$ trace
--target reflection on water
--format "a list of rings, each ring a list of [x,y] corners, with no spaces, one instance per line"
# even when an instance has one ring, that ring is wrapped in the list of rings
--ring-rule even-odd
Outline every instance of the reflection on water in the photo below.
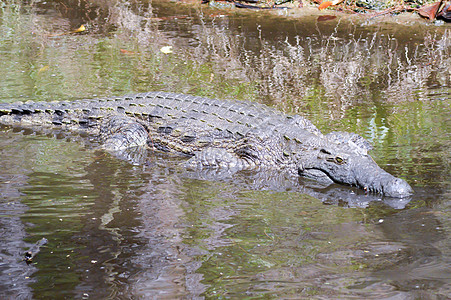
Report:
[[[374,158],[387,170],[406,179],[416,189],[416,196],[407,200],[382,200],[345,187],[326,187],[310,182],[294,182],[276,174],[240,174],[232,178],[215,178],[207,174],[192,174],[178,168],[179,158],[150,154],[142,164],[135,166],[97,151],[84,139],[53,132],[43,134],[4,128],[0,131],[0,296],[8,298],[225,298],[261,297],[274,298],[445,298],[451,296],[450,193],[450,31],[445,27],[432,28],[416,24],[406,31],[404,26],[364,27],[341,18],[316,24],[315,18],[280,18],[267,14],[221,11],[157,1],[152,3],[120,1],[107,6],[101,1],[35,1],[31,2],[0,3],[0,65],[5,74],[0,86],[0,101],[90,98],[151,90],[177,91],[214,97],[258,101],[307,116],[323,131],[344,130],[357,132],[375,144]],[[29,266],[22,261],[24,250],[43,237],[49,240]],[[69,32],[85,23],[88,30],[81,34],[49,35]],[[173,45],[173,54],[163,54],[160,47]]]

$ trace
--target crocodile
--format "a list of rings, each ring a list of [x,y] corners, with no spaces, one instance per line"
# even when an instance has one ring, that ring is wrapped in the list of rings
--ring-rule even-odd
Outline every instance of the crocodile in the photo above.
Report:
[[[29,264],[33,262],[33,258],[40,252],[41,247],[48,243],[48,240],[45,238],[43,238],[38,241],[31,247],[25,252],[24,258],[23,260],[28,264]]]
[[[243,170],[276,170],[298,177],[304,177],[327,183],[335,183],[358,187],[370,193],[390,197],[403,198],[413,194],[413,190],[405,180],[396,177],[381,169],[368,153],[372,148],[369,142],[355,133],[341,132],[322,133],[308,120],[302,116],[286,114],[263,104],[233,100],[220,100],[181,94],[161,92],[150,92],[118,97],[69,101],[37,102],[32,101],[0,104],[0,124],[16,127],[32,128],[39,130],[54,128],[98,137],[101,149],[114,153],[129,149],[146,147],[158,151],[176,153],[190,157],[182,164],[191,169],[220,169],[236,172]]]

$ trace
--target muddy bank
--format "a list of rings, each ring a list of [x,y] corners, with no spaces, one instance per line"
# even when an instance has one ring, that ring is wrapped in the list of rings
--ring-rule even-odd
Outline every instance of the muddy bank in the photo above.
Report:
[[[198,8],[205,8],[221,11],[226,14],[231,13],[266,13],[269,15],[300,19],[302,18],[315,17],[317,21],[321,22],[333,20],[335,18],[345,18],[351,21],[360,23],[366,26],[372,25],[376,23],[385,23],[405,25],[411,25],[416,23],[423,24],[432,24],[436,26],[441,26],[450,21],[448,16],[449,4],[445,1],[433,3],[433,1],[417,3],[415,2],[403,2],[392,6],[388,3],[382,2],[378,2],[372,5],[371,1],[361,2],[326,1],[316,0],[310,2],[306,1],[284,1],[277,5],[268,2],[262,3],[252,1],[254,5],[241,2],[183,0],[179,0],[178,3]]]

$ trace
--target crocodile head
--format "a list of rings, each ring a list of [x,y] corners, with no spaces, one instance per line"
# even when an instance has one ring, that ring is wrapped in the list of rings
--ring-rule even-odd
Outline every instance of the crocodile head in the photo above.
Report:
[[[299,160],[298,171],[300,175],[318,180],[350,185],[359,187],[369,192],[382,194],[383,196],[402,198],[413,194],[413,190],[405,180],[395,177],[382,169],[377,164],[367,152],[371,147],[369,143],[361,137],[355,134],[350,133],[334,132],[326,136],[327,140],[321,146],[303,153]]]

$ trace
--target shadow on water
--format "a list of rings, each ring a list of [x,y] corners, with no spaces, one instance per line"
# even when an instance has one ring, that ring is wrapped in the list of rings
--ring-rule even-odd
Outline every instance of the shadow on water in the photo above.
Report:
[[[179,167],[180,158],[149,154],[141,164],[134,165],[94,150],[95,146],[84,138],[53,132],[40,133],[4,128],[0,131],[0,296],[8,298],[243,298],[418,298],[445,299],[451,295],[450,194],[450,30],[446,26],[366,24],[361,20],[342,18],[318,23],[315,17],[281,17],[262,13],[210,9],[204,6],[188,6],[161,1],[44,1],[0,3],[0,65],[5,75],[0,84],[2,102],[21,100],[68,100],[155,90],[182,92],[204,96],[262,102],[287,112],[305,115],[324,132],[339,130],[357,132],[374,144],[373,157],[385,170],[404,178],[414,187],[416,194],[407,200],[382,199],[351,188],[296,181],[271,173],[242,173],[232,177],[189,173]],[[48,240],[29,266],[22,260],[25,249],[45,236]],[[87,30],[79,34],[68,33],[85,23]],[[160,52],[162,46],[172,46],[172,54]]]

